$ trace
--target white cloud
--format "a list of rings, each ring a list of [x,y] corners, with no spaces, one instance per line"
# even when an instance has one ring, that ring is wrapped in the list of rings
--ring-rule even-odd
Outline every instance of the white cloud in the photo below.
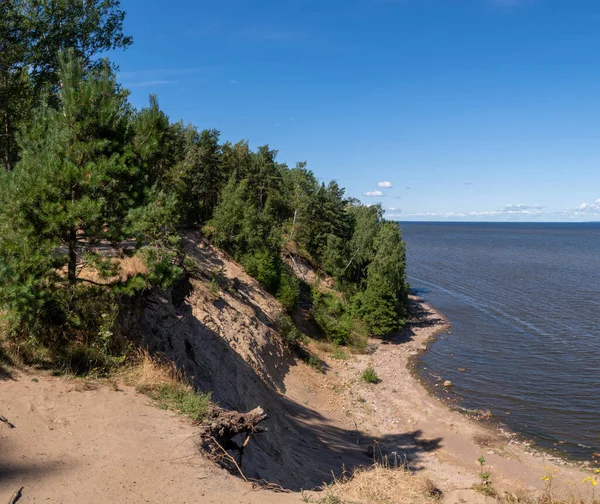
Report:
[[[393,187],[391,182],[389,181],[380,181],[382,182],[378,182],[377,187],[380,188],[391,188]]]
[[[405,214],[406,217],[414,217],[433,218],[444,219],[495,218],[514,218],[520,216],[536,217],[545,215],[542,211],[544,207],[540,205],[511,204],[507,205],[501,209],[497,210],[462,212],[430,212]]]
[[[416,217],[439,218],[447,218],[458,217],[463,218],[469,216],[463,213],[449,212],[424,212],[422,213],[416,213],[404,214],[405,217]]]
[[[363,196],[370,197],[380,197],[384,195],[383,191],[375,190],[373,191],[368,191],[363,193]]]
[[[466,212],[431,212],[403,213],[402,217],[408,219],[439,220],[482,221],[575,221],[585,221],[600,220],[600,198],[590,202],[584,202],[576,206],[568,207],[563,211],[549,210],[539,204],[510,204],[495,210],[472,211]],[[395,211],[391,207],[389,211]],[[392,216],[386,213],[386,217]]]
[[[567,212],[571,214],[587,216],[594,215],[600,215],[600,197],[593,202],[589,203],[585,202],[573,208],[568,208]]]
[[[508,205],[504,207],[502,211],[508,213],[538,213],[545,208],[540,205],[534,205],[514,204],[512,205]]]

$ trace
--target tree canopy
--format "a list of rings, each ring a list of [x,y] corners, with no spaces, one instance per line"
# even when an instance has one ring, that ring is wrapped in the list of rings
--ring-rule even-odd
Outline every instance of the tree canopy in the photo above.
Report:
[[[302,297],[325,336],[339,344],[350,344],[358,328],[381,337],[402,327],[407,310],[404,243],[397,224],[385,221],[380,205],[366,206],[348,196],[336,181],[320,183],[304,161],[291,168],[277,160],[277,151],[266,145],[252,149],[248,141],[223,142],[219,131],[171,121],[152,95],[147,107],[137,110],[128,102],[128,92],[119,85],[110,61],[94,59],[100,51],[128,46],[132,41],[122,33],[123,14],[117,0],[18,0],[1,2],[4,10],[0,23],[0,124],[2,128],[0,151],[6,169],[0,172],[0,309],[6,310],[15,333],[54,338],[68,347],[73,342],[108,334],[107,321],[121,297],[155,285],[169,287],[185,269],[179,231],[188,228],[199,229],[216,245],[231,255],[292,313]],[[325,294],[302,284],[286,259],[291,256],[309,262],[319,271],[333,276],[338,294]],[[120,274],[120,262],[131,257],[142,258],[145,266],[127,277]]]

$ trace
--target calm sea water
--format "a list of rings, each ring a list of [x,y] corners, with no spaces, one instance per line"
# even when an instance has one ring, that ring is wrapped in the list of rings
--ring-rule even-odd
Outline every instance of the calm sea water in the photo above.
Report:
[[[451,333],[438,339],[424,355],[421,364],[423,376],[431,380],[438,378],[454,382],[453,391],[463,407],[489,410],[502,422],[537,441],[539,445],[564,450],[574,458],[590,460],[593,452],[600,452],[600,224],[434,223],[400,223],[407,246],[408,279],[413,288],[451,320]]]

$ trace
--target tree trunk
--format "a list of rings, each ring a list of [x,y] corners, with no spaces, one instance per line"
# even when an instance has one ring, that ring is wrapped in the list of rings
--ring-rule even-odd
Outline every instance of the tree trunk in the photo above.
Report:
[[[9,172],[12,171],[11,156],[11,145],[10,122],[10,115],[8,111],[8,103],[5,103],[4,114],[5,132],[4,159],[4,163],[6,168]],[[6,81],[5,79],[5,84],[7,84]]]
[[[9,107],[9,72],[8,68],[2,68],[2,92],[0,93],[3,97],[2,104],[3,108],[4,130],[1,135],[4,136],[3,148],[3,160],[5,167],[8,171],[12,171],[11,156],[11,125]],[[3,59],[7,58],[7,43],[5,42],[2,47],[1,51],[4,57]]]
[[[77,263],[77,255],[76,250],[77,240],[76,229],[73,228],[70,232],[68,244],[69,249],[68,276],[68,280],[71,285],[76,284],[77,275],[76,271]]]

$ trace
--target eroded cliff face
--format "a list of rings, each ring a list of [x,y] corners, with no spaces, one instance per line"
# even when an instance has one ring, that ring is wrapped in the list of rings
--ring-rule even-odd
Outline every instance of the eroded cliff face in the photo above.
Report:
[[[128,313],[124,325],[129,336],[153,353],[161,353],[174,362],[199,389],[212,391],[214,399],[222,408],[247,411],[261,405],[270,416],[265,425],[269,431],[253,437],[244,455],[244,471],[247,477],[267,480],[291,489],[312,488],[329,479],[342,468],[368,462],[362,448],[342,449],[343,445],[355,443],[356,432],[351,434],[330,424],[320,413],[290,398],[289,383],[302,384],[305,379],[314,379],[314,371],[297,361],[276,331],[274,321],[281,310],[279,303],[267,293],[235,263],[205,243],[192,237],[186,243],[188,255],[198,264],[193,278],[188,277],[168,291],[155,289],[146,293]]]

